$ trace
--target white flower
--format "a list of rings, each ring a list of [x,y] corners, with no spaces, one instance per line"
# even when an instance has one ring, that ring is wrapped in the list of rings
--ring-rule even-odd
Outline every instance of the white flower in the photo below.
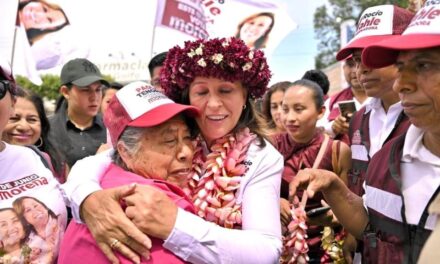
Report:
[[[227,47],[229,44],[228,40],[226,40],[222,42],[222,46],[225,47]]]
[[[219,64],[223,59],[223,55],[219,53],[215,54],[211,57],[211,59],[215,64]]]
[[[252,49],[249,53],[248,57],[250,58],[248,59],[253,59],[254,57],[254,52]]]
[[[248,62],[242,67],[243,71],[247,71],[251,69],[252,67],[252,62]]]
[[[201,45],[195,50],[195,54],[198,55],[202,55],[203,53],[203,44],[199,44]]]
[[[197,54],[193,51],[195,50],[190,49],[192,50],[188,53],[187,52],[188,57],[192,58],[195,54],[196,55]]]
[[[179,67],[179,72],[184,73],[184,69],[181,67]]]
[[[261,69],[262,71],[265,66],[265,63],[263,62],[260,67],[260,71]]]
[[[202,58],[198,60],[197,63],[198,65],[202,67],[206,67],[207,64],[206,63],[204,59]]]
[[[232,62],[230,62],[229,65],[231,68],[235,68],[235,64]]]

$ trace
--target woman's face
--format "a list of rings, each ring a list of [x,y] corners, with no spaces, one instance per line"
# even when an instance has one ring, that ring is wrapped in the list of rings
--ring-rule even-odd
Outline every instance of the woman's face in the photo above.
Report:
[[[34,145],[39,139],[41,135],[41,124],[39,116],[36,108],[32,102],[24,98],[18,97],[15,105],[15,109],[14,113],[7,124],[3,132],[2,136],[3,140],[11,144],[20,145]]]
[[[314,95],[311,89],[301,86],[295,86],[288,88],[284,95],[282,107],[283,111],[282,118],[286,130],[295,141],[299,143],[308,143],[312,138],[316,128],[316,122],[321,118],[324,113],[325,108],[317,109],[316,104],[313,98]]]
[[[247,94],[245,89],[240,82],[230,82],[215,78],[196,77],[191,84],[189,90],[189,94],[190,104],[200,109],[200,116],[195,118],[202,135],[209,145],[216,139],[220,138],[230,133],[237,124],[239,120],[244,107],[246,103],[246,98]]]
[[[24,198],[22,204],[23,202],[23,213],[24,217],[28,223],[35,227],[47,224],[49,217],[49,213],[47,209],[40,203],[30,198]]]
[[[181,187],[185,186],[191,171],[193,154],[194,150],[189,130],[186,124],[180,116],[176,116],[162,124],[151,128],[145,128],[148,130],[144,133],[139,145],[139,149],[131,157],[123,155],[121,155],[128,168],[135,173],[146,177],[147,178],[160,179],[174,184]],[[123,143],[118,143],[118,149],[120,153],[123,147]]]
[[[3,133],[3,131],[9,120],[14,111],[14,105],[15,101],[12,97],[9,91],[8,90],[2,99],[0,99],[0,132]],[[4,85],[1,82],[0,85]]]
[[[240,38],[246,43],[253,43],[265,34],[268,30],[269,29],[272,22],[272,18],[267,16],[259,16],[254,18],[250,19],[243,24],[240,30]]]
[[[107,109],[110,102],[110,101],[118,90],[110,88],[106,90],[104,95],[102,99],[101,106],[101,113],[105,113],[105,112]]]
[[[8,247],[18,245],[25,235],[24,229],[22,224],[19,219],[17,214],[12,210],[6,210],[0,212],[0,240],[4,247]]]
[[[277,131],[283,131],[285,130],[283,125],[281,121],[282,106],[282,102],[284,94],[284,92],[282,91],[277,91],[273,93],[272,94],[270,98],[270,111],[272,119],[274,122],[276,126]]]
[[[23,8],[19,14],[20,20],[26,29],[32,28],[45,30],[46,29],[52,29],[63,24],[67,22],[66,18],[63,12],[59,10],[52,8],[46,4],[42,2],[32,1]]]

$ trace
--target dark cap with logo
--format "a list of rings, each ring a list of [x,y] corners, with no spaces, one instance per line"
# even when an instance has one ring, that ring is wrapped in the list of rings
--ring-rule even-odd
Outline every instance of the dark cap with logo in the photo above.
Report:
[[[109,86],[108,82],[104,79],[100,71],[97,66],[88,60],[82,58],[79,58],[68,61],[63,67],[61,71],[61,84],[63,85],[71,83],[79,87],[85,87],[97,81],[99,81],[105,85]]]

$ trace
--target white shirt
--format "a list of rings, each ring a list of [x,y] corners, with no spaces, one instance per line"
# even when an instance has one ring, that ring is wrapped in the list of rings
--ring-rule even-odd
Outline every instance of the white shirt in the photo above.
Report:
[[[283,159],[279,152],[266,140],[266,147],[261,149],[253,143],[249,148],[246,160],[249,164],[249,169],[243,177],[240,187],[237,191],[236,195],[238,203],[242,203],[242,230],[233,230],[220,227],[197,216],[179,209],[174,229],[164,243],[164,247],[183,259],[193,263],[277,263],[280,255],[282,246],[281,239],[280,209],[279,204],[281,176],[283,165]],[[67,182],[63,186],[67,195],[71,200],[72,209],[75,220],[80,222],[79,213],[79,205],[93,191],[100,190],[99,179],[110,162],[110,150],[102,154],[91,156],[77,162],[72,169]]]
[[[369,122],[370,147],[369,152],[369,156],[372,157],[382,146],[393,130],[395,126],[398,117],[403,110],[400,101],[394,104],[389,107],[388,112],[385,112],[380,99],[376,98],[372,98],[369,104],[366,105],[366,109],[365,114],[371,111]]]
[[[406,213],[407,222],[411,224],[418,224],[421,216],[430,199],[440,184],[440,158],[429,151],[423,144],[424,131],[412,125],[411,125],[408,130],[405,140],[401,165],[402,177],[402,185],[404,200],[406,208],[405,215]],[[435,225],[435,217],[429,216],[427,222],[427,226],[433,229]]]

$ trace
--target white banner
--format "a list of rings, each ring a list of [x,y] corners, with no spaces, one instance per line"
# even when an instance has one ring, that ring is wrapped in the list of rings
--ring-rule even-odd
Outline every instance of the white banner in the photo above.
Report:
[[[285,36],[297,26],[286,12],[287,8],[270,2],[245,0],[127,0],[123,1],[111,0],[104,1],[82,0],[1,0],[0,9],[5,10],[0,18],[2,29],[0,36],[0,54],[8,59],[13,58],[13,73],[27,76],[38,84],[38,74],[59,74],[64,63],[71,59],[79,57],[86,58],[97,64],[103,74],[111,75],[116,81],[123,82],[138,80],[149,80],[149,75],[147,66],[151,57],[176,45],[181,45],[184,41],[198,38],[240,36],[250,47],[263,49],[269,56]],[[18,9],[19,23],[15,22]]]

